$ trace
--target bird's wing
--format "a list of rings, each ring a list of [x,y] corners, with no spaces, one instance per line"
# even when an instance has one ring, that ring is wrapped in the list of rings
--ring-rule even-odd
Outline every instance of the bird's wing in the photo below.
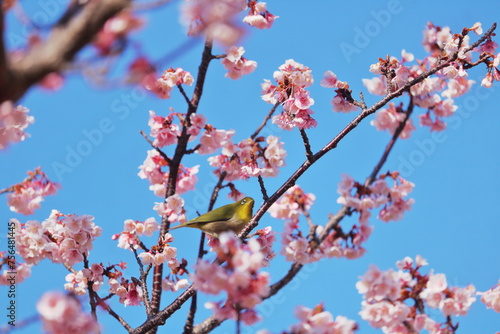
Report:
[[[228,211],[225,207],[221,207],[200,216],[192,220],[185,224],[193,223],[197,223],[214,222],[213,216],[214,218],[214,216],[218,217],[217,221],[227,221],[231,219],[233,217],[234,213],[229,210]]]

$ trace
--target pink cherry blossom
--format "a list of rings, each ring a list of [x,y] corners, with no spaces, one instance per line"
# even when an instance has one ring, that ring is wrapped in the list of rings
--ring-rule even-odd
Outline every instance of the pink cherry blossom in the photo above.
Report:
[[[100,236],[102,229],[93,222],[94,217],[86,215],[81,216],[71,215],[64,215],[53,209],[51,215],[41,224],[36,221],[30,221],[25,224],[20,224],[17,226],[16,243],[19,253],[27,264],[36,264],[43,259],[47,258],[56,263],[63,263],[73,266],[75,263],[83,261],[83,255],[88,256],[89,252],[92,248],[92,243],[96,237]],[[79,226],[78,230],[74,226]]]
[[[170,93],[174,86],[183,84],[191,86],[194,80],[189,71],[185,71],[181,68],[170,68],[165,70],[162,76],[153,82],[147,82],[150,84],[145,87],[162,99],[166,99],[170,98]]]
[[[272,15],[267,9],[267,4],[264,2],[250,1],[248,5],[250,9],[248,15],[242,20],[251,26],[255,27],[259,29],[270,29],[274,22],[279,16]]]
[[[15,108],[12,101],[5,101],[0,104],[0,150],[5,149],[9,146],[10,143],[16,143],[24,140],[29,136],[25,131],[28,126],[34,122],[34,116],[28,116],[29,110],[20,105]]]
[[[471,87],[475,82],[474,80],[468,80],[464,77],[457,77],[459,78],[451,79],[449,80],[447,89],[441,93],[442,96],[448,98],[452,98],[461,96],[469,91]]]
[[[37,309],[40,315],[44,330],[49,333],[55,333],[59,334],[66,333],[100,333],[100,329],[98,324],[94,318],[89,314],[84,313],[79,302],[75,297],[57,292],[46,292],[41,298],[37,304]]]
[[[404,120],[406,118],[406,114],[402,112],[392,103],[390,103],[388,108],[381,109],[377,111],[375,120],[374,120],[369,123],[380,131],[387,130],[392,136],[396,130]],[[409,119],[406,123],[404,128],[400,135],[400,138],[405,139],[409,138],[412,132],[415,128],[411,119]]]
[[[370,93],[375,95],[384,96],[387,94],[386,80],[385,77],[380,76],[382,77],[375,77],[371,79],[362,79],[363,85],[367,88]]]
[[[333,105],[333,110],[336,112],[340,112],[349,113],[349,112],[357,110],[359,107],[356,106],[350,102],[346,100],[346,99],[342,93],[338,92],[337,91],[337,95],[331,100],[331,104]]]
[[[227,46],[236,44],[243,34],[243,29],[235,23],[235,18],[238,13],[246,9],[246,1],[240,0],[230,0],[221,2],[217,0],[208,0],[204,1],[193,1],[185,2],[181,8],[181,22],[185,25],[189,27],[188,36],[195,36],[201,34],[205,34],[210,38],[214,39]]]
[[[411,311],[410,307],[403,303],[399,302],[380,301],[376,303],[372,304],[362,301],[362,309],[360,312],[361,319],[368,321],[370,325],[376,328],[388,328],[383,332],[390,333],[398,333],[390,328],[400,326],[404,320],[406,321]]]
[[[300,321],[300,322],[291,326],[289,331],[292,333],[331,333],[354,334],[357,327],[357,323],[342,316],[338,316],[334,319],[332,314],[324,309],[323,305],[319,304],[314,309],[310,309],[303,306],[297,306],[295,310],[295,315]]]
[[[177,138],[180,134],[180,130],[178,125],[173,123],[173,115],[169,115],[168,117],[164,117],[156,115],[154,111],[149,111],[150,115],[150,119],[148,123],[151,129],[151,137],[155,138],[154,145],[160,147],[160,148],[177,143]]]
[[[195,269],[195,273],[190,276],[197,290],[205,293],[217,295],[222,292],[228,295],[225,304],[211,302],[205,305],[214,311],[214,316],[220,320],[229,318],[236,319],[238,315],[233,305],[239,305],[249,312],[269,293],[269,274],[258,271],[267,264],[264,253],[261,252],[261,244],[253,238],[246,244],[242,244],[234,233],[222,233],[219,237],[217,243],[211,243],[221,265],[204,259],[197,262]],[[248,314],[246,319],[251,323],[257,320],[257,316]]]
[[[356,287],[359,293],[364,295],[364,299],[368,302],[378,302],[384,300],[389,300],[393,301],[398,299],[400,291],[399,277],[398,273],[390,269],[387,271],[380,271],[376,266],[372,265],[362,278],[356,283]]]
[[[281,198],[272,205],[268,211],[273,218],[290,220],[294,221],[298,221],[300,215],[310,210],[316,198],[314,194],[310,193],[306,194],[299,185],[296,185],[287,190],[287,191]]]
[[[233,130],[220,130],[211,127],[205,131],[202,135],[200,139],[200,147],[197,151],[197,153],[202,154],[209,154],[213,153],[218,149],[232,144],[232,138],[236,132]]]
[[[337,76],[331,71],[326,71],[324,74],[324,78],[320,81],[320,85],[323,87],[330,88],[336,88],[337,81]]]
[[[111,279],[107,282],[110,286],[109,292],[116,294],[119,298],[119,302],[127,306],[140,306],[143,301],[143,295],[142,288],[133,282],[129,282],[123,278],[121,278],[121,282],[115,279]]]
[[[252,73],[257,68],[257,62],[249,60],[242,56],[246,50],[242,47],[231,46],[227,51],[227,56],[222,59],[222,63],[228,71],[225,76],[235,80],[240,78],[244,75]]]
[[[189,285],[189,281],[186,279],[182,279],[174,281],[166,278],[162,280],[162,290],[167,291],[177,292],[177,291],[185,289],[190,286]]]
[[[135,30],[138,30],[143,24],[142,20],[134,16],[133,12],[129,10],[123,10],[112,18],[108,19],[94,41],[94,45],[98,50],[101,55],[109,55],[115,52],[119,52],[122,46],[120,45],[126,38],[128,34]]]
[[[500,313],[500,280],[499,283],[495,286],[488,290],[484,292],[478,292],[479,295],[481,295],[481,301],[485,304],[488,309],[493,309],[495,312]]]
[[[235,146],[231,141],[226,142],[221,154],[208,159],[210,165],[217,168],[214,173],[219,176],[222,172],[226,172],[226,180],[231,181],[238,179],[246,179],[250,177],[258,177],[256,176],[268,177],[277,175],[280,167],[284,166],[284,159],[286,156],[286,151],[283,147],[283,143],[279,141],[277,137],[271,135],[266,140],[267,146],[262,145],[262,137],[258,138],[258,141],[249,138],[241,141]]]

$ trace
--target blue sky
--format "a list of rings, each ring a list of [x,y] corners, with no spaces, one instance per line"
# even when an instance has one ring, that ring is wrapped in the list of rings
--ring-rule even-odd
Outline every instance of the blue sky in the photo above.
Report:
[[[500,95],[498,85],[486,91],[477,84],[470,93],[456,101],[461,108],[445,132],[438,137],[420,126],[410,139],[399,141],[383,170],[400,170],[403,176],[416,184],[412,197],[417,201],[402,221],[385,223],[372,219],[375,230],[366,245],[367,254],[358,260],[325,260],[307,266],[283,292],[260,306],[264,321],[242,331],[247,334],[264,327],[277,332],[296,322],[292,311],[298,303],[311,308],[322,301],[329,312],[359,321],[360,333],[380,333],[359,318],[361,298],[354,285],[372,263],[383,269],[394,268],[397,260],[422,254],[436,273],[445,273],[449,284],[463,286],[472,283],[480,291],[489,290],[500,278],[500,225],[497,211],[499,196]],[[316,83],[310,88],[318,128],[308,131],[313,151],[319,150],[356,115],[331,112],[332,91],[318,86],[325,70],[333,70],[340,80],[348,82],[355,96],[362,90],[369,106],[379,98],[370,96],[360,80],[372,77],[368,67],[387,54],[399,56],[403,48],[418,58],[426,56],[421,45],[423,27],[429,21],[457,32],[480,21],[486,29],[499,18],[493,1],[434,3],[430,6],[417,1],[339,2],[309,1],[268,2],[269,11],[280,17],[270,31],[249,30],[241,44],[247,50],[245,57],[258,62],[255,73],[236,81],[224,78],[224,67],[216,61],[211,64],[199,111],[217,128],[236,130],[235,141],[249,137],[271,107],[260,99],[260,83],[289,58],[312,68]],[[56,196],[48,197],[37,212],[28,218],[14,214],[7,209],[5,197],[1,199],[0,216],[4,222],[13,216],[21,220],[45,220],[53,208],[65,213],[90,214],[104,230],[89,258],[93,262],[131,262],[124,275],[139,275],[130,253],[116,247],[110,236],[121,231],[125,219],[143,220],[156,214],[152,206],[161,200],[148,191],[148,182],[137,178],[137,172],[150,146],[138,132],[147,130],[148,110],[167,115],[170,107],[183,113],[186,109],[183,100],[177,93],[169,100],[160,100],[131,87],[103,88],[92,86],[77,76],[69,76],[63,89],[53,94],[35,87],[20,102],[30,109],[36,120],[28,130],[32,137],[1,153],[0,189],[22,180],[26,171],[41,165],[48,176],[63,186]],[[326,223],[327,215],[338,210],[336,187],[344,171],[360,181],[368,177],[390,137],[369,125],[370,117],[296,182],[318,198],[310,213],[316,224]],[[183,28],[178,22],[177,2],[148,16],[148,27],[131,37],[142,44],[142,52],[158,60],[186,41]],[[32,277],[18,287],[18,321],[34,314],[36,302],[46,290],[63,290],[65,268],[45,261],[32,269]],[[205,156],[190,155],[182,162],[187,166],[201,165],[197,189],[185,196],[188,219],[206,210],[209,196],[215,181]],[[277,178],[266,180],[267,190],[272,193],[305,159],[298,131],[285,132],[270,124],[262,133],[280,136],[288,152],[286,164]],[[459,333],[491,333],[500,330],[499,315],[477,301],[468,316],[459,318]],[[195,263],[198,231],[180,229],[175,234],[179,255]],[[181,67],[196,74],[202,43],[195,43],[189,50],[169,59],[164,67]],[[68,152],[79,149],[87,139],[85,134],[97,129],[103,133],[101,140],[92,146],[87,155],[68,164]],[[242,192],[255,198],[257,208],[262,202],[257,179],[236,184]],[[135,327],[144,321],[142,310],[113,305]],[[187,313],[187,305],[166,322],[172,332],[180,332]],[[270,267],[272,282],[278,280],[290,266],[279,256]],[[283,223],[265,214],[258,227],[270,226],[281,232]],[[113,318],[100,314],[105,333],[121,328]],[[216,333],[234,333],[234,322],[228,320]],[[469,77],[480,84],[485,68],[470,71]],[[52,15],[40,1],[31,10]],[[211,314],[201,306],[195,323]],[[61,175],[54,166],[65,163],[71,169]],[[40,330],[36,324],[18,333],[32,333]],[[229,203],[225,192],[221,192],[218,205]],[[162,300],[165,307],[175,296],[166,293]],[[7,25],[22,35],[13,21],[9,20]],[[346,46],[356,47],[356,53],[345,53]],[[6,228],[0,238],[0,249],[4,246]],[[359,31],[368,32],[366,40],[361,39]],[[120,65],[125,64],[133,57],[131,52]],[[215,47],[214,53],[223,53],[224,49]],[[2,286],[0,293],[4,301],[5,290]],[[202,301],[222,299],[202,297]],[[279,238],[274,249],[279,251]]]

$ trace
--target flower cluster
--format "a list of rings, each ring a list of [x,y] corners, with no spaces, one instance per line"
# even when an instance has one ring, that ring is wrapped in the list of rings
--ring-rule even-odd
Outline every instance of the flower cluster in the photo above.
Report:
[[[260,29],[270,29],[274,22],[279,16],[272,15],[267,9],[267,4],[264,2],[258,2],[253,0],[248,2],[249,11],[248,15],[242,21],[253,27]]]
[[[366,241],[373,228],[367,225],[353,226],[351,233],[343,233],[340,229],[329,232],[322,242],[318,245],[317,235],[322,234],[324,230],[324,226],[312,226],[308,212],[316,197],[312,193],[306,194],[297,184],[286,192],[283,197],[272,206],[269,211],[274,218],[285,219],[285,228],[283,233],[281,254],[286,256],[286,260],[302,264],[312,263],[326,257],[330,258],[335,257],[339,258],[344,257],[350,259],[354,259],[363,255],[365,251],[361,246],[362,242]],[[299,227],[299,219],[302,214],[308,219],[310,230],[305,237]]]
[[[371,125],[376,127],[376,129],[381,131],[386,130],[393,136],[396,130],[400,125],[406,118],[407,116],[405,112],[403,112],[401,105],[396,107],[394,103],[390,103],[388,108],[384,108],[379,110],[376,114],[376,118],[370,122]],[[402,131],[398,137],[402,139],[406,139],[410,137],[411,133],[415,128],[411,119],[408,119]]]
[[[100,333],[100,329],[96,319],[82,310],[80,303],[74,296],[69,295],[65,295],[59,292],[46,292],[37,303],[37,309],[40,315],[43,326],[45,332],[50,333],[86,333],[90,334],[95,333]]]
[[[354,111],[358,109],[358,107],[352,103],[351,90],[349,90],[349,85],[345,82],[338,80],[336,75],[331,71],[326,71],[323,78],[320,83],[321,86],[328,88],[335,88],[336,96],[332,99],[331,103],[333,107],[333,111],[337,112],[341,112],[348,113]]]
[[[454,114],[458,107],[454,103],[454,99],[468,92],[475,81],[467,79],[467,73],[464,69],[472,63],[473,53],[480,53],[480,58],[488,67],[488,73],[481,83],[485,87],[491,87],[493,80],[500,80],[500,72],[497,67],[500,63],[500,54],[494,55],[497,45],[491,39],[487,39],[477,48],[470,50],[468,31],[474,31],[477,35],[482,34],[481,24],[477,23],[471,28],[465,29],[462,35],[452,33],[448,27],[441,28],[429,23],[424,32],[423,46],[431,55],[411,66],[405,64],[414,60],[413,54],[402,51],[401,59],[391,57],[380,59],[378,63],[371,65],[370,71],[380,76],[369,79],[363,79],[363,83],[370,93],[383,96],[402,87],[416,78],[424,72],[437,66],[441,60],[458,51],[458,56],[456,60],[437,72],[437,76],[427,78],[409,88],[415,105],[427,110],[425,114],[419,115],[420,125],[429,127],[431,131],[442,131],[447,127],[443,119]],[[404,116],[392,106],[388,109],[382,109],[377,112],[376,120],[371,123],[379,130],[388,130],[392,133]],[[412,127],[410,123],[404,132],[408,137]]]
[[[159,225],[153,217],[150,217],[143,222],[139,221],[135,221],[128,219],[124,221],[124,227],[123,231],[112,236],[112,240],[118,239],[118,247],[125,249],[130,249],[131,244],[135,250],[139,248],[139,242],[138,236],[146,235],[147,236],[152,236],[153,233],[159,230]]]
[[[94,217],[87,215],[78,216],[76,215],[64,215],[56,210],[52,210],[51,214],[48,219],[40,223],[37,221],[29,221],[24,224],[16,221],[16,244],[18,252],[27,264],[36,264],[46,257],[55,263],[63,263],[71,266],[84,260],[84,256],[88,256],[89,252],[92,248],[92,243],[96,237],[100,236],[102,229],[93,222]]]
[[[176,257],[177,255],[177,248],[172,247],[168,244],[173,241],[173,237],[170,233],[166,233],[164,237],[160,240],[159,244],[152,247],[149,251],[141,253],[138,257],[141,259],[142,264],[147,265],[153,265],[157,266],[162,264],[166,262],[171,263],[176,267],[178,266]]]
[[[272,247],[276,239],[276,232],[272,231],[272,227],[269,226],[265,228],[257,230],[255,233],[257,236],[256,240],[260,245],[260,251],[264,256],[264,260],[266,263],[266,267],[270,262],[277,254],[273,251]]]
[[[303,191],[299,185],[295,185],[288,190],[279,200],[272,205],[268,211],[273,218],[286,220],[281,242],[282,246],[280,253],[286,256],[287,261],[297,262],[302,264],[309,263],[319,260],[322,256],[318,252],[309,246],[309,241],[304,237],[299,229],[299,219],[301,215],[309,217],[309,211],[315,200],[315,195],[311,193],[307,194]]]
[[[93,263],[90,268],[85,268],[81,270],[67,274],[65,279],[67,283],[64,285],[65,289],[70,291],[78,295],[86,295],[89,284],[92,286],[93,291],[99,291],[104,282],[104,268],[102,264]]]
[[[128,34],[133,31],[141,28],[143,24],[142,20],[134,16],[133,12],[129,10],[123,10],[115,16],[107,20],[104,26],[98,34],[94,42],[94,45],[101,55],[110,55],[119,52],[123,49]]]
[[[235,16],[246,9],[246,0],[226,0],[222,1],[218,0],[196,0],[194,1],[185,2],[181,8],[181,22],[188,27],[188,36],[195,36],[204,34],[209,38],[214,39],[227,46],[236,44],[245,31],[235,21]]]
[[[34,210],[39,209],[41,203],[44,199],[45,196],[54,195],[59,187],[57,183],[50,181],[47,177],[44,172],[43,173],[39,167],[32,171],[27,171],[28,177],[20,183],[13,186],[8,189],[10,191],[7,195],[7,202],[11,211],[26,215],[30,215],[34,213]]]
[[[297,306],[295,310],[295,315],[300,321],[300,322],[291,326],[288,332],[284,331],[281,334],[304,333],[339,334],[353,334],[358,328],[357,324],[353,321],[343,316],[338,316],[334,319],[332,314],[329,312],[324,310],[324,306],[320,304],[313,309],[302,306]],[[256,334],[273,334],[268,330],[259,330]]]
[[[235,146],[230,139],[231,133],[226,136],[219,136],[223,140],[219,143],[223,145],[221,154],[209,158],[208,160],[210,165],[217,168],[214,172],[218,177],[225,171],[227,181],[231,181],[239,179],[246,179],[250,177],[259,177],[257,176],[267,177],[276,176],[279,172],[279,168],[285,165],[286,150],[283,147],[284,143],[279,141],[278,137],[271,135],[264,139],[268,146],[263,146],[264,138],[260,137],[253,139],[249,138],[241,141]]]
[[[125,278],[121,277],[119,281],[118,278],[110,278],[108,281],[109,287],[110,285],[109,293],[113,293],[119,297],[119,302],[127,306],[140,306],[143,301],[143,293],[142,289],[136,281],[131,282]]]
[[[169,99],[171,91],[175,86],[183,84],[191,86],[194,80],[189,71],[185,71],[181,68],[170,68],[165,70],[162,76],[155,81],[149,80],[149,79],[144,81],[146,89],[148,89],[159,97],[163,99]]]
[[[219,320],[240,318],[248,326],[258,321],[259,317],[254,309],[269,292],[269,273],[258,271],[268,263],[263,252],[261,252],[261,245],[256,239],[251,239],[247,244],[243,244],[233,233],[228,232],[220,234],[217,242],[212,242],[213,248],[217,255],[218,263],[214,263],[206,260],[201,260],[196,264],[194,273],[191,278],[197,290],[206,293],[216,295],[224,291],[227,295],[226,302],[207,302],[205,306],[214,311],[215,317]]]
[[[310,93],[305,88],[310,86],[313,82],[312,72],[310,68],[289,58],[284,64],[279,67],[279,71],[275,71],[273,77],[278,84],[274,85],[267,79],[262,85],[262,99],[267,102],[272,104],[281,103],[283,107],[283,112],[273,117],[273,122],[281,128],[285,130],[290,130],[295,127],[302,129],[306,129],[317,126],[317,122],[310,116],[314,112],[309,108],[314,104],[314,100],[310,97]]]
[[[359,293],[363,294],[362,309],[360,313],[361,317],[370,323],[373,327],[382,329],[384,333],[407,333],[420,332],[423,328],[432,333],[445,333],[447,329],[457,328],[451,321],[450,316],[466,315],[471,305],[475,300],[475,288],[471,285],[464,288],[448,287],[445,275],[431,273],[423,275],[419,270],[423,266],[428,264],[421,256],[417,256],[415,260],[409,257],[397,262],[398,271],[391,270],[381,271],[375,266],[371,266],[356,284]],[[428,317],[424,312],[424,305],[434,308],[438,308],[447,319],[445,323],[441,324]],[[412,306],[406,305],[406,301],[411,301]]]
[[[131,282],[123,277],[122,270],[126,269],[126,264],[122,263],[105,266],[101,263],[93,263],[89,268],[85,268],[81,270],[72,272],[66,276],[67,283],[64,285],[65,289],[77,295],[86,295],[90,287],[94,292],[100,291],[106,276],[109,287],[108,293],[117,295],[119,298],[119,302],[127,306],[139,306],[143,300],[142,291],[141,287],[134,281]]]
[[[164,203],[158,203],[153,207],[158,213],[158,215],[162,217],[166,217],[170,223],[177,222],[184,223],[186,220],[184,205],[185,204],[184,200],[177,194],[175,194],[165,199]]]
[[[159,197],[165,197],[166,185],[169,176],[169,172],[162,171],[162,167],[169,165],[162,155],[156,150],[149,150],[147,157],[143,164],[139,167],[140,171],[138,174],[140,178],[148,180],[151,184],[149,188]],[[199,170],[199,165],[192,167],[186,167],[181,164],[177,178],[177,193],[184,193],[190,190],[193,190],[198,179],[196,175]]]
[[[177,143],[177,139],[180,134],[180,128],[178,124],[174,123],[174,114],[171,114],[166,117],[161,116],[156,114],[153,110],[149,110],[150,118],[148,124],[151,130],[149,135],[154,138],[155,138],[153,144],[157,147],[161,148],[167,146]]]
[[[483,292],[479,292],[478,294],[481,295],[481,301],[486,304],[487,308],[490,308],[499,313],[500,313],[500,280],[497,285],[487,291]]]
[[[21,105],[14,107],[12,101],[6,101],[0,104],[0,150],[6,149],[10,143],[16,143],[25,140],[29,135],[24,131],[28,126],[34,122],[34,116],[28,116],[29,110]]]
[[[244,75],[252,73],[256,69],[257,63],[253,61],[246,59],[243,55],[245,51],[243,47],[232,46],[227,50],[226,55],[227,56],[222,59],[222,63],[228,71],[225,75],[225,77],[228,77],[234,80],[241,78]]]
[[[360,213],[359,222],[363,224],[367,223],[371,215],[370,210],[380,207],[382,207],[377,218],[385,222],[401,220],[406,211],[410,210],[414,202],[412,198],[405,199],[413,190],[414,184],[404,179],[396,172],[381,175],[374,182],[367,186],[362,185],[356,182],[347,174],[343,174],[337,190],[340,196],[336,201],[340,204],[345,205]],[[391,188],[387,183],[386,178],[392,179],[395,182]]]

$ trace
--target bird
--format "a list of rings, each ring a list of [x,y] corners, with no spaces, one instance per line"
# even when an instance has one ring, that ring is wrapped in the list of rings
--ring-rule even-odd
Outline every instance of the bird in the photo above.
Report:
[[[236,234],[239,234],[250,221],[253,214],[254,199],[250,197],[246,197],[238,201],[218,208],[210,211],[200,216],[180,225],[170,228],[168,232],[183,227],[196,228],[212,236],[217,237],[220,233],[231,230]]]

